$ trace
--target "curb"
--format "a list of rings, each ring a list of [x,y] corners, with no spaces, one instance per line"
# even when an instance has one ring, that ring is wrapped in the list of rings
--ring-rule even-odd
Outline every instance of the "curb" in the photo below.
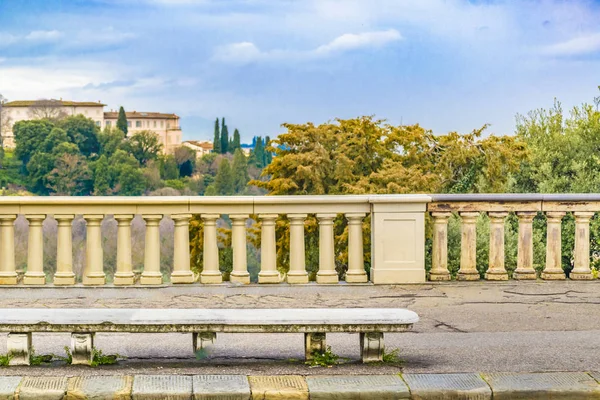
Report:
[[[46,399],[51,400],[116,399],[120,400],[179,399],[192,399],[271,400],[296,399],[300,400],[357,399],[371,398],[380,400],[405,399],[425,400],[442,399],[482,400],[491,399],[600,399],[600,372],[548,372],[544,373],[481,373],[369,375],[329,375],[303,376],[289,375],[267,376],[223,375],[150,375],[118,376],[34,377],[0,376],[0,399]]]

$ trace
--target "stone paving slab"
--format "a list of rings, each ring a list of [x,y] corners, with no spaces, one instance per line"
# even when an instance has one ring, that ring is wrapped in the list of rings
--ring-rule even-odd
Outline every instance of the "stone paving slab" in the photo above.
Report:
[[[600,383],[600,372],[596,371],[595,372],[591,372],[589,373],[594,379]]]
[[[544,399],[560,399],[569,400],[600,399],[600,384],[588,374],[583,372],[556,372],[554,373],[499,373],[483,374],[483,378],[488,382],[492,390],[494,400],[513,399],[525,399],[529,400]]]
[[[62,400],[66,394],[68,381],[66,377],[24,377],[16,391],[15,399],[22,400]]]
[[[340,400],[355,400],[370,399],[385,400],[410,399],[410,393],[409,389],[399,375],[368,375],[346,376],[331,376],[323,375],[321,376],[310,376],[306,378],[311,400],[327,400],[331,399]]]
[[[308,387],[304,377],[300,376],[286,375],[278,376],[249,376],[249,381],[251,389],[252,400],[282,400],[286,399],[293,400],[309,400]]]
[[[249,400],[251,395],[250,388],[247,376],[243,375],[197,375],[193,377],[193,388],[194,400]]]
[[[189,400],[192,396],[192,377],[188,376],[172,375],[139,375],[134,377],[132,395],[132,400]]]
[[[23,377],[15,376],[0,376],[0,400],[13,400],[15,392]]]
[[[78,376],[69,379],[67,394],[64,400],[99,400],[103,399],[120,400],[131,400],[133,377],[129,376],[112,376]]]
[[[483,380],[479,374],[471,373],[462,373],[458,374],[403,374],[402,377],[410,388],[412,395],[412,399],[419,400],[486,400],[492,398],[492,392],[488,384]]]

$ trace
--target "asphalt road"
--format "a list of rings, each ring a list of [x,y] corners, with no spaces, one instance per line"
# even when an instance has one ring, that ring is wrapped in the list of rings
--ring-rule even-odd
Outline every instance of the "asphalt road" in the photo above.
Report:
[[[137,307],[210,308],[359,307],[405,307],[417,312],[422,319],[411,333],[385,334],[386,347],[400,349],[401,365],[363,365],[358,362],[359,355],[358,334],[330,334],[327,341],[335,353],[347,359],[344,365],[329,369],[310,368],[303,363],[303,336],[299,334],[220,334],[205,359],[197,360],[192,352],[191,334],[97,334],[96,347],[107,353],[117,353],[129,357],[118,365],[95,368],[68,366],[57,363],[51,366],[2,369],[1,374],[39,374],[50,375],[147,373],[288,374],[348,374],[404,372],[489,372],[592,371],[600,369],[600,282],[518,282],[498,283],[476,282],[378,287],[368,285],[310,286],[292,287],[286,285],[241,287],[231,286],[206,286],[147,288],[1,288],[0,307]],[[34,334],[34,346],[38,354],[64,354],[63,347],[70,344],[70,334]],[[0,352],[6,352],[5,340],[0,338]]]

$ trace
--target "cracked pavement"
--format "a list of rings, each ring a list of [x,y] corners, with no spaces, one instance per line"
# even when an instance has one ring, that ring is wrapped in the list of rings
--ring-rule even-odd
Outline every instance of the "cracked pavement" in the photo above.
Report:
[[[51,366],[3,369],[1,374],[82,374],[164,373],[317,374],[347,374],[409,372],[492,372],[587,371],[600,369],[600,281],[584,282],[567,281],[499,282],[480,281],[388,286],[356,285],[239,285],[140,287],[2,288],[0,308],[48,307],[53,308],[204,308],[391,307],[408,308],[418,313],[421,319],[410,333],[385,334],[386,348],[399,348],[403,365],[363,365],[358,362],[358,334],[328,334],[328,343],[336,354],[349,359],[344,365],[329,369],[311,368],[303,364],[303,336],[299,334],[220,334],[207,359],[196,360],[191,349],[191,334],[97,334],[95,345],[106,353],[119,353],[129,358],[118,365],[95,368],[63,366],[59,363]],[[70,334],[34,334],[34,346],[38,354],[52,353],[63,354],[63,347],[70,344]],[[6,352],[6,343],[2,334],[0,352]]]

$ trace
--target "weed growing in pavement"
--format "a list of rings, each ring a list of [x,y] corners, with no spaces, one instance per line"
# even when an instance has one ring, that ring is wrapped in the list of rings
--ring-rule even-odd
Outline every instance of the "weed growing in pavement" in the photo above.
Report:
[[[400,350],[398,349],[394,349],[389,352],[384,351],[382,359],[382,363],[399,364],[403,363],[403,360],[400,359],[399,355],[398,355]]]
[[[39,355],[35,354],[35,349],[33,348],[31,349],[30,358],[30,365],[40,365],[46,363],[50,363],[54,360],[55,356],[53,354]]]
[[[326,351],[323,352],[315,351],[312,354],[312,360],[304,362],[311,367],[326,367],[330,368],[334,365],[339,364],[340,357],[336,354],[331,351],[331,347],[327,345]]]
[[[101,365],[112,365],[117,363],[119,359],[124,359],[125,357],[118,354],[114,354],[108,355],[103,354],[102,350],[99,350],[94,347],[92,350],[92,360],[90,366],[95,367]],[[68,364],[72,364],[72,354],[70,348],[67,346],[65,346],[66,357],[58,357]]]
[[[11,354],[6,354],[4,355],[0,355],[0,367],[6,367],[8,366],[10,361],[13,357],[13,355]]]

